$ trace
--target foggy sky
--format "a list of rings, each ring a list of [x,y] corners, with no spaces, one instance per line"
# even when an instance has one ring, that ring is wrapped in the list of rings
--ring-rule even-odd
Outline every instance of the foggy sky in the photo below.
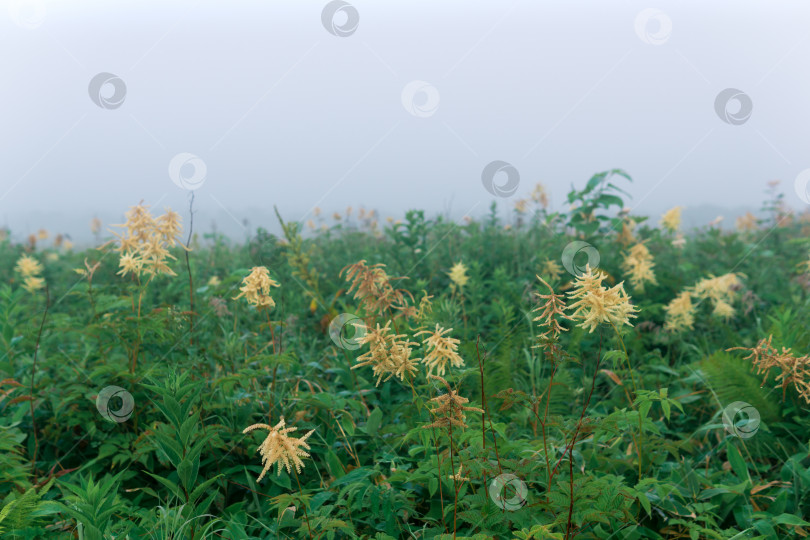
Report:
[[[655,215],[676,204],[692,208],[710,205],[730,214],[760,207],[767,180],[780,179],[788,202],[797,208],[804,204],[794,190],[794,178],[810,166],[810,75],[810,5],[806,2],[610,2],[470,1],[354,1],[333,19],[339,30],[355,8],[360,23],[345,38],[331,34],[321,20],[326,1],[72,1],[22,2],[0,1],[0,108],[0,219],[18,238],[42,227],[80,239],[89,237],[88,221],[95,215],[110,224],[138,201],[175,208],[187,219],[189,192],[171,181],[168,165],[178,153],[196,154],[205,166],[205,179],[195,192],[195,226],[246,237],[242,224],[271,226],[275,204],[287,220],[310,219],[315,205],[328,214],[361,205],[398,218],[411,207],[454,216],[483,215],[494,199],[505,213],[539,181],[546,185],[559,209],[572,183],[580,187],[596,172],[623,167],[633,178],[630,206],[638,213]],[[482,169],[495,159],[508,162],[520,173],[519,189],[510,197],[494,197],[482,186]],[[735,125],[721,119],[715,107],[716,96],[728,88],[738,89],[752,101],[751,116]],[[100,72],[116,75],[127,87],[119,107],[106,108],[93,102],[89,85]],[[402,95],[405,88],[421,88],[412,101]],[[724,111],[734,119],[739,104],[732,101]],[[112,87],[104,87],[97,101],[109,98]]]

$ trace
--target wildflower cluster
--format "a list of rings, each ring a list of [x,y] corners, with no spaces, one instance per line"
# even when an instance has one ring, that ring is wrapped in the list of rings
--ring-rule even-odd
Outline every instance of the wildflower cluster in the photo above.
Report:
[[[697,301],[708,300],[713,306],[713,314],[724,319],[728,319],[734,315],[735,311],[732,304],[738,295],[737,292],[742,286],[739,274],[729,273],[716,277],[712,276],[700,280],[693,286],[683,291],[664,308],[667,315],[664,327],[667,331],[676,332],[692,329],[694,325],[697,305],[692,302],[693,298]]]
[[[444,375],[448,363],[453,367],[463,367],[464,361],[457,352],[457,348],[460,342],[458,339],[444,336],[454,329],[443,329],[437,323],[434,331],[424,330],[416,333],[415,335],[426,334],[430,334],[423,342],[426,346],[428,352],[422,362],[428,366],[428,376],[430,376],[435,368],[437,375]]]
[[[737,218],[735,224],[736,228],[740,231],[747,232],[756,230],[758,227],[758,219],[750,211],[745,214]]]
[[[633,232],[637,224],[634,220],[630,218],[628,214],[622,211],[622,228],[616,239],[618,243],[625,247],[635,242],[636,240]]]
[[[670,232],[675,232],[679,229],[681,222],[681,218],[682,206],[676,206],[663,214],[659,223]]]
[[[691,295],[689,291],[683,291],[664,308],[667,315],[664,326],[665,330],[672,332],[679,332],[693,328],[694,322],[695,307],[691,300]]]
[[[279,283],[275,281],[270,277],[268,269],[262,266],[252,268],[251,273],[243,279],[243,285],[240,289],[240,293],[234,299],[244,297],[248,303],[255,306],[259,309],[271,309],[275,307],[275,303],[273,299],[270,295],[271,287],[280,287]]]
[[[436,397],[429,401],[439,405],[430,412],[437,418],[433,422],[427,425],[422,428],[443,427],[450,427],[454,426],[464,428],[468,427],[465,421],[464,411],[484,413],[482,409],[475,407],[471,407],[464,405],[470,401],[461,396],[451,388],[448,382],[441,377],[433,375],[427,376],[442,383],[447,388],[447,393]]]
[[[348,266],[341,270],[340,275],[346,272],[346,281],[352,281],[348,293],[354,292],[354,298],[360,300],[367,312],[382,315],[387,309],[403,309],[408,306],[405,294],[410,294],[406,291],[395,289],[391,283],[391,278],[384,270],[385,265],[381,263],[368,266],[364,259],[354,264]]]
[[[644,244],[640,243],[632,247],[622,263],[622,269],[629,274],[630,283],[636,291],[643,292],[645,283],[656,284],[656,278],[653,270],[654,266],[653,258],[647,247]]]
[[[278,466],[277,475],[281,474],[282,466],[291,474],[293,465],[299,474],[304,466],[302,458],[310,455],[300,448],[311,449],[305,441],[313,434],[314,428],[300,438],[290,437],[288,433],[296,431],[296,427],[285,427],[285,421],[283,416],[278,423],[272,427],[266,424],[254,424],[244,429],[242,433],[248,433],[257,429],[266,429],[269,433],[257,449],[262,457],[263,469],[256,482],[261,480],[274,464]]]
[[[469,279],[466,273],[467,269],[465,265],[460,261],[453,266],[448,274],[454,286],[461,289],[465,286]]]
[[[621,282],[610,289],[601,285],[606,276],[603,272],[595,272],[586,264],[586,272],[577,278],[574,291],[568,293],[571,299],[577,300],[568,307],[575,310],[569,317],[573,320],[582,320],[579,326],[592,332],[602,323],[608,323],[617,328],[624,324],[631,326],[630,317],[635,318],[638,310],[630,302]]]
[[[177,274],[168,266],[168,259],[175,259],[167,249],[178,244],[177,238],[182,231],[180,216],[170,209],[166,209],[166,213],[158,217],[152,216],[147,205],[140,204],[133,207],[125,213],[126,221],[123,225],[113,225],[126,230],[120,234],[111,230],[118,239],[120,245],[115,250],[121,254],[119,261],[120,270],[118,274],[125,276],[130,272],[139,277],[144,273],[152,277],[159,274],[174,276]]]
[[[773,336],[769,335],[767,339],[761,339],[754,348],[734,347],[726,351],[743,350],[751,353],[744,359],[750,359],[757,370],[757,374],[765,374],[761,385],[764,385],[771,369],[777,369],[781,372],[775,378],[781,387],[784,394],[788,386],[792,385],[805,402],[810,403],[810,356],[795,357],[791,352],[791,348],[782,347],[781,352],[771,344]]]
[[[418,360],[410,357],[413,346],[418,344],[406,339],[405,335],[397,334],[390,328],[391,322],[390,320],[382,327],[377,323],[376,328],[372,329],[359,324],[355,326],[366,328],[366,334],[356,339],[359,344],[369,344],[370,350],[357,358],[358,363],[351,369],[355,369],[364,366],[371,365],[377,380],[375,386],[379,385],[383,377],[387,375],[383,382],[388,380],[395,376],[404,381],[406,374],[416,374]]]
[[[563,270],[559,263],[555,260],[550,259],[546,259],[543,263],[541,267],[541,275],[546,276],[551,281],[557,281],[563,273]]]
[[[27,291],[32,292],[41,289],[45,286],[45,280],[41,276],[43,269],[41,263],[34,258],[28,255],[24,255],[17,261],[15,269],[23,278],[23,286]]]
[[[738,275],[734,273],[729,273],[716,277],[712,276],[701,280],[694,286],[693,291],[694,296],[700,300],[708,299],[713,304],[713,314],[725,319],[727,319],[734,315],[734,309],[731,304],[737,296],[737,292],[742,285]]]
[[[543,304],[534,309],[533,312],[541,311],[541,313],[532,320],[547,328],[546,331],[538,336],[542,345],[550,345],[556,348],[556,343],[559,339],[560,333],[567,330],[559,324],[559,319],[568,319],[564,312],[566,308],[564,296],[555,293],[552,287],[544,280],[539,276],[535,276],[549,289],[550,294],[545,295],[534,293],[539,298],[545,300]]]

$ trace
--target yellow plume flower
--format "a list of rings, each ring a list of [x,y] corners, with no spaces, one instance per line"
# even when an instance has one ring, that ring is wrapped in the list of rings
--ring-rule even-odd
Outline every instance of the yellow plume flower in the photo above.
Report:
[[[729,273],[716,277],[712,276],[700,280],[693,288],[693,295],[700,300],[708,299],[714,307],[713,313],[718,316],[727,319],[734,315],[734,310],[731,304],[736,299],[737,291],[741,288],[742,284],[739,275],[735,273]]]
[[[624,259],[622,265],[622,269],[630,275],[629,280],[634,289],[643,293],[645,283],[656,284],[656,279],[653,270],[654,267],[653,258],[648,249],[644,244],[639,243],[635,245]]]
[[[381,328],[378,322],[375,329],[371,329],[363,325],[355,324],[358,328],[362,326],[367,330],[364,336],[355,339],[360,345],[369,344],[370,350],[357,358],[358,362],[352,369],[370,365],[377,380],[375,386],[390,379],[395,376],[404,381],[406,375],[413,375],[418,371],[416,366],[419,360],[410,358],[412,347],[418,343],[408,341],[405,335],[394,334],[390,326],[390,320]],[[382,378],[387,375],[384,381]]]
[[[45,287],[45,281],[43,278],[31,276],[29,276],[24,279],[23,289],[24,288],[29,292],[34,292]]]
[[[286,468],[288,473],[292,473],[292,465],[299,474],[304,466],[301,457],[309,457],[308,453],[300,448],[311,449],[306,441],[315,430],[311,430],[301,438],[292,437],[287,434],[297,430],[296,426],[285,428],[285,419],[281,417],[280,422],[272,427],[266,424],[254,424],[244,429],[242,433],[248,433],[257,429],[266,429],[269,433],[257,450],[261,454],[263,469],[257,480],[258,483],[276,463],[278,468],[277,475],[281,475],[282,465]]]
[[[672,232],[677,231],[680,226],[681,222],[681,216],[682,206],[676,206],[663,214],[659,223],[668,230]]]
[[[451,269],[448,275],[453,283],[460,288],[463,288],[469,279],[470,278],[466,275],[467,267],[461,262],[457,262]]]
[[[243,286],[239,288],[241,292],[234,299],[244,297],[248,303],[254,305],[259,309],[271,309],[275,307],[275,303],[273,299],[270,295],[271,287],[280,287],[280,284],[272,279],[267,268],[263,266],[253,267],[250,274],[243,279]]]
[[[600,271],[594,274],[589,265],[586,265],[586,272],[577,278],[574,284],[575,290],[567,293],[571,298],[578,300],[568,307],[576,310],[569,316],[573,320],[582,320],[579,326],[592,332],[602,323],[608,323],[617,328],[624,324],[631,326],[630,319],[636,317],[637,308],[631,304],[621,282],[610,289],[601,285],[606,275]]]
[[[685,330],[692,329],[694,325],[695,306],[692,304],[690,291],[683,291],[664,308],[667,315],[664,327],[666,331],[679,332]]]
[[[125,214],[126,223],[112,226],[126,230],[120,233],[111,231],[118,239],[117,252],[121,253],[119,264],[120,269],[118,274],[125,276],[129,273],[133,273],[139,276],[144,273],[153,276],[158,274],[177,275],[168,265],[168,259],[176,259],[169,252],[167,248],[177,244],[177,237],[181,230],[179,215],[167,208],[166,213],[158,218],[153,217],[146,205],[140,204],[130,208]]]
[[[14,269],[24,277],[38,276],[43,270],[41,263],[34,258],[28,255],[23,255],[18,260]]]
[[[428,351],[426,357],[421,361],[428,365],[428,375],[432,374],[435,368],[437,375],[444,375],[448,363],[453,367],[463,367],[464,361],[457,352],[457,348],[460,342],[458,339],[444,336],[454,329],[443,329],[437,323],[434,331],[424,330],[416,333],[414,336],[427,333],[431,335],[423,341]]]

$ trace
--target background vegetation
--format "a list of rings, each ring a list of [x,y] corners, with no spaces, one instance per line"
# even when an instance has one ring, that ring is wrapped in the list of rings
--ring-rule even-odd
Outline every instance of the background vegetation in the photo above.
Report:
[[[568,195],[569,211],[549,212],[541,189],[517,205],[507,224],[491,215],[459,224],[411,210],[403,222],[378,222],[374,212],[350,212],[304,224],[285,222],[283,238],[260,230],[245,244],[212,234],[192,234],[188,253],[179,245],[169,246],[172,275],[120,275],[120,244],[99,231],[99,248],[77,251],[43,234],[22,244],[0,241],[0,534],[10,538],[614,538],[800,538],[810,533],[809,409],[797,375],[783,386],[778,369],[759,374],[746,353],[726,349],[753,346],[770,335],[776,348],[790,347],[799,367],[810,346],[807,260],[810,219],[790,213],[772,188],[759,218],[745,218],[733,232],[711,225],[683,235],[672,222],[662,228],[626,213],[622,171],[601,173]],[[351,369],[369,346],[349,350],[330,338],[329,323],[341,313],[356,314],[371,326],[392,319],[398,331],[413,341],[413,358],[428,354],[418,329],[449,328],[465,365],[446,369],[445,378],[478,412],[466,411],[466,427],[424,428],[435,421],[433,399],[448,391],[420,365],[417,373],[379,383],[370,366]],[[573,290],[574,277],[562,267],[562,253],[576,239],[596,248],[607,287],[623,283],[638,313],[631,326],[600,325],[593,333],[564,318],[557,350],[537,337],[546,330],[536,318],[548,292],[537,274],[561,295]],[[277,424],[281,417],[301,435],[313,430],[301,473],[273,468],[257,483],[263,466],[256,449],[268,432],[242,432],[253,423]],[[392,286],[413,309],[431,305],[413,317],[393,307],[375,313],[350,291],[344,268],[361,260],[382,264]],[[667,327],[669,303],[704,279],[730,274],[738,278],[725,292],[733,313],[721,313],[695,293],[692,329]],[[270,291],[276,307],[260,311],[237,296],[247,274],[262,265],[281,286]],[[723,424],[722,410],[738,400],[753,405],[762,420],[752,438],[738,437]],[[96,405],[100,391],[114,385],[132,395],[133,413],[123,421],[110,421]],[[631,287],[625,259],[633,246],[643,242],[653,259],[655,282]],[[500,499],[491,493],[494,479],[510,473],[527,487],[525,500],[506,509],[503,499],[518,500],[514,481]],[[19,260],[27,254],[43,268],[20,271]],[[111,411],[127,407],[121,393],[110,404]],[[573,258],[581,268],[587,252]]]

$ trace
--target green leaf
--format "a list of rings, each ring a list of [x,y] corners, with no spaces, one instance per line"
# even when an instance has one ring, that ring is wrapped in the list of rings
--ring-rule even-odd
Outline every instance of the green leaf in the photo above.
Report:
[[[795,526],[810,526],[810,522],[808,522],[793,514],[784,513],[774,517],[770,518],[775,522],[773,523],[779,524]]]
[[[750,478],[748,472],[747,465],[739,451],[733,443],[729,443],[726,448],[729,461],[731,466],[738,478],[745,480]]]
[[[383,417],[382,409],[378,407],[371,413],[368,419],[365,430],[370,435],[376,435]]]
[[[224,477],[224,474],[220,474],[216,476],[205,481],[196,487],[191,493],[189,499],[191,502],[195,502],[205,491],[209,487],[220,478]]]
[[[434,477],[433,477],[429,479],[428,484],[429,492],[432,497],[436,492],[437,491],[439,482],[438,483],[438,478]]]
[[[331,486],[335,487],[341,485],[357,482],[377,473],[375,469],[364,467],[360,467],[354,469],[342,477],[333,482]]]
[[[661,406],[665,416],[668,422],[670,419],[671,411],[671,407],[668,399],[664,398],[661,402]]]
[[[330,449],[326,454],[326,461],[330,471],[332,475],[336,478],[340,478],[345,475],[345,470],[342,463],[337,455]]]
[[[175,483],[170,480],[149,472],[147,471],[143,471],[151,476],[160,483],[169,489],[179,500],[184,502],[186,501],[185,494],[179,486]]]

